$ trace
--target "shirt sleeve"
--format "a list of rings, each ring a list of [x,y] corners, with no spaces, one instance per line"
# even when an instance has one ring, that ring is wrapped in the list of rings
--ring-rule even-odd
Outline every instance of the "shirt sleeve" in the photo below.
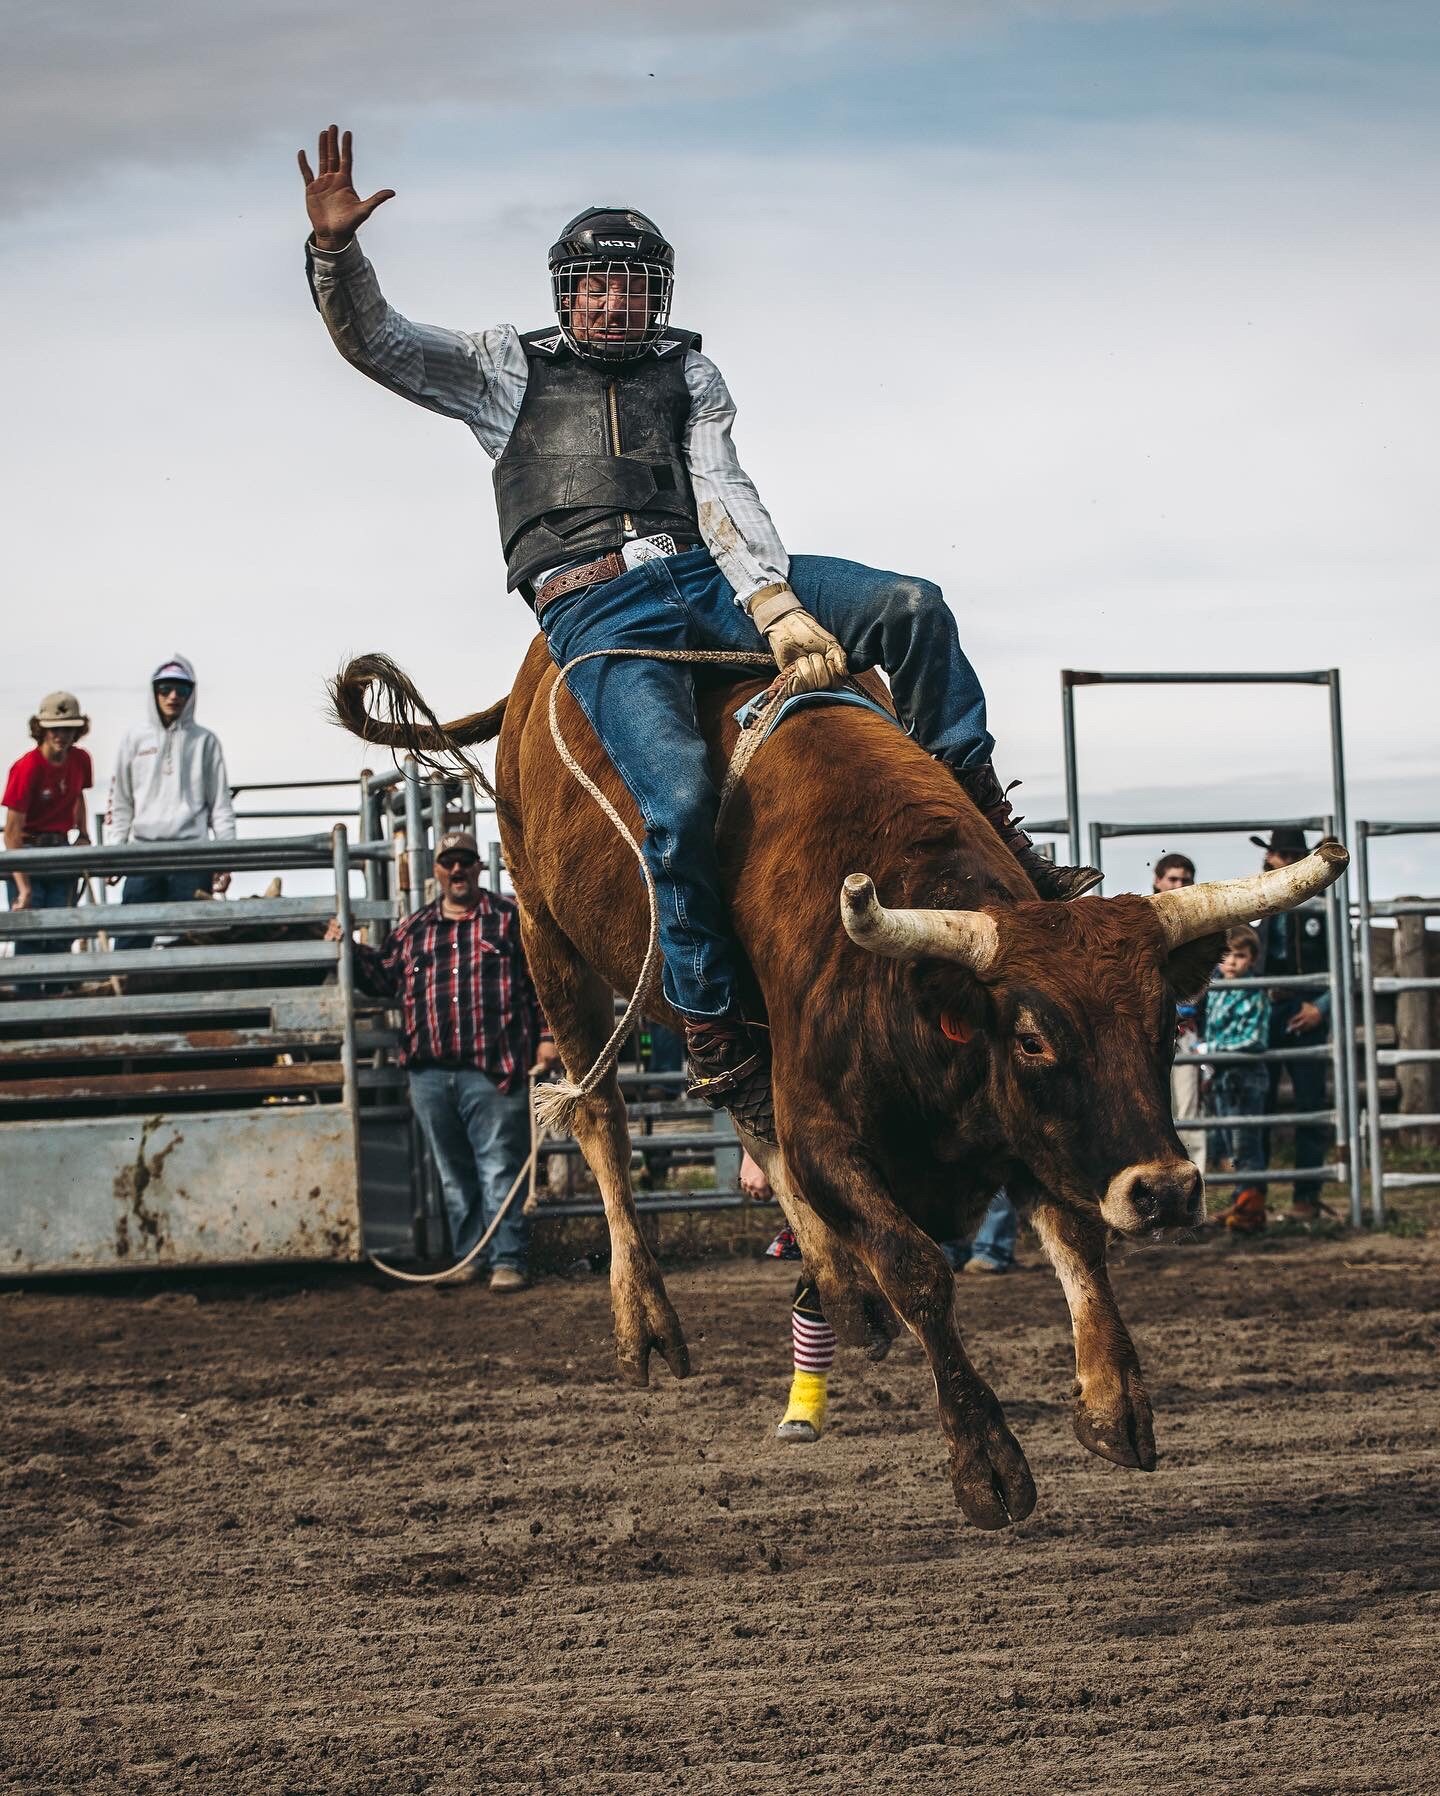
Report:
[[[683,446],[696,497],[701,534],[742,608],[759,590],[787,581],[790,561],[774,525],[753,484],[740,465],[731,436],[736,408],[718,368],[705,356],[693,350],[687,353],[685,377],[692,403]]]
[[[354,238],[339,251],[322,251],[311,242],[307,244],[307,272],[314,301],[337,349],[346,360],[384,387],[429,410],[472,426],[493,456],[504,444],[492,445],[485,431],[492,411],[513,403],[514,361],[519,356],[523,390],[523,351],[513,327],[501,326],[473,334],[412,322],[385,301],[373,268]]]
[[[403,946],[405,934],[402,926],[391,930],[382,949],[377,949],[367,943],[354,943],[354,964],[357,981],[368,994],[389,1000],[398,998],[400,986],[399,978],[403,960]]]
[[[10,767],[4,791],[3,802],[4,807],[27,815],[32,807],[33,779],[33,765],[28,755],[18,760]]]
[[[223,750],[218,738],[212,735],[207,746],[207,760],[210,765],[211,790],[208,794],[211,828],[215,838],[224,841],[236,840],[237,826]]]
[[[106,823],[108,840],[113,844],[124,844],[130,839],[134,810],[131,777],[131,742],[128,734],[121,743],[110,788]]]

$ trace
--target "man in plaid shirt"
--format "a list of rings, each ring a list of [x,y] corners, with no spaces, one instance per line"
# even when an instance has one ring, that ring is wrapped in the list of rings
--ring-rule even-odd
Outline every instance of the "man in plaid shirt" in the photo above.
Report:
[[[382,950],[356,944],[356,978],[371,994],[394,1001],[402,1014],[401,1058],[408,1071],[412,1107],[439,1172],[454,1254],[463,1259],[495,1218],[529,1150],[528,1075],[533,1066],[546,1067],[557,1058],[521,948],[518,910],[514,900],[483,890],[476,838],[460,830],[440,836],[434,868],[438,897],[396,925]],[[496,1230],[488,1250],[491,1290],[515,1291],[525,1284],[529,1225],[517,1198]]]

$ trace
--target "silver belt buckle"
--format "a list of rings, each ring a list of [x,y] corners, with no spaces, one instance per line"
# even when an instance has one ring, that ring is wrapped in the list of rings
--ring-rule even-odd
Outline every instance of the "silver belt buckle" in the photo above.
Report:
[[[628,571],[653,560],[671,557],[678,553],[678,547],[672,535],[662,533],[644,538],[626,541],[621,548],[622,559]]]

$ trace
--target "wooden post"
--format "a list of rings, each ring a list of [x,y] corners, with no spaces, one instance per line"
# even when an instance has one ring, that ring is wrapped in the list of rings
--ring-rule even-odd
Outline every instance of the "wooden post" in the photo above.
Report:
[[[1399,992],[1396,1002],[1397,1047],[1401,1049],[1422,1049],[1432,1047],[1432,994],[1426,990]],[[1400,978],[1426,976],[1426,918],[1416,915],[1396,918],[1395,975]],[[1432,1062],[1401,1064],[1397,1069],[1400,1105],[1401,1114],[1432,1114]],[[1433,1131],[1416,1132],[1425,1140],[1433,1138]]]

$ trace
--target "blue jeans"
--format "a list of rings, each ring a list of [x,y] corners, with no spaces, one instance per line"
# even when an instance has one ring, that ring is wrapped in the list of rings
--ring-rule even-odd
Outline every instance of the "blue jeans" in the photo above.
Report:
[[[206,871],[180,871],[127,876],[123,883],[121,905],[194,902],[196,891],[209,891],[213,875]],[[155,940],[154,934],[136,934],[114,937],[115,950],[150,948]]]
[[[438,1170],[455,1259],[469,1253],[496,1215],[528,1154],[530,1139],[528,1094],[524,1086],[504,1095],[481,1070],[429,1066],[411,1069],[408,1076],[412,1108]],[[526,1268],[530,1221],[523,1213],[524,1195],[518,1194],[491,1240],[486,1258],[490,1267]]]
[[[1210,1098],[1216,1117],[1237,1117],[1264,1114],[1268,1098],[1270,1075],[1267,1064],[1245,1065],[1221,1065],[1214,1072]],[[1250,1124],[1216,1131],[1220,1138],[1216,1145],[1217,1156],[1231,1158],[1236,1174],[1263,1170],[1266,1165],[1266,1132],[1263,1126]],[[1244,1186],[1243,1176],[1237,1183],[1236,1190]]]
[[[30,909],[68,908],[75,906],[78,896],[78,882],[67,876],[32,876],[30,880],[31,890]],[[50,937],[17,939],[16,952],[24,954],[68,953],[72,944],[68,939]],[[11,910],[15,908],[19,889],[13,877],[6,876],[5,881]]]
[[[943,1243],[942,1248],[952,1267],[958,1267],[973,1258],[1007,1270],[1014,1264],[1014,1248],[1018,1230],[1018,1217],[1003,1186],[992,1197],[978,1229],[969,1243]]]
[[[698,724],[691,667],[637,659],[590,661],[572,672],[568,684],[641,812],[646,828],[644,853],[658,891],[665,996],[683,1015],[699,1020],[735,1014],[736,956],[713,842],[718,798]],[[845,646],[852,671],[883,667],[902,721],[925,748],[957,769],[988,762],[993,749],[979,680],[961,649],[955,620],[938,587],[929,582],[833,558],[798,556],[791,561],[790,582],[803,606]],[[705,548],[647,563],[599,586],[562,596],[545,605],[540,623],[556,664],[603,648],[718,649],[765,653],[767,644]]]
[[[1292,1060],[1268,1062],[1268,1088],[1264,1104],[1255,1106],[1278,1114],[1282,1108],[1279,1096],[1281,1073],[1288,1067],[1296,1112],[1318,1111],[1326,1108],[1327,1064],[1325,1060]],[[1330,1021],[1327,1015],[1318,1027],[1302,1034],[1290,1035],[1286,1027],[1307,997],[1313,999],[1315,994],[1291,994],[1277,998],[1272,1004],[1268,1046],[1273,1047],[1322,1045],[1330,1039]],[[1308,1124],[1294,1126],[1294,1163],[1297,1169],[1320,1167],[1325,1164],[1328,1144],[1333,1137],[1332,1125]],[[1299,1196],[1318,1196],[1319,1185],[1307,1180],[1296,1188]],[[1268,1148],[1269,1130],[1264,1130],[1264,1145]]]

